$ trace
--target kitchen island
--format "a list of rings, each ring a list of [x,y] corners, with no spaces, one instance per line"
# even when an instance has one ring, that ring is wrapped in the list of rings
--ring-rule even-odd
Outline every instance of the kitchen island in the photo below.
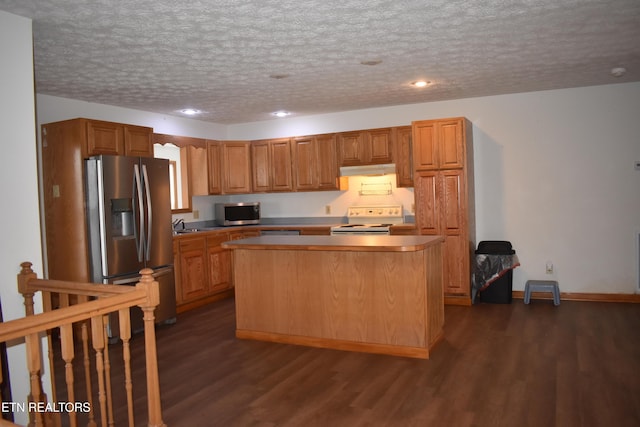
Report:
[[[236,337],[344,350],[378,353],[427,359],[432,348],[443,336],[444,309],[442,269],[442,237],[438,236],[264,236],[226,242],[221,246],[233,250],[233,272],[235,285],[236,321]]]

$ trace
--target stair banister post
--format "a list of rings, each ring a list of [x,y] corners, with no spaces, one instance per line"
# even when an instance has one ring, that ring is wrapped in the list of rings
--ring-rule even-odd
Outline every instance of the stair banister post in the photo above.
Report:
[[[145,289],[147,300],[140,306],[143,312],[145,343],[146,371],[147,383],[148,417],[148,427],[167,427],[162,420],[158,367],[155,331],[155,319],[154,312],[159,303],[160,298],[159,293],[159,284],[153,277],[153,270],[146,268],[140,271],[141,278],[135,287]]]

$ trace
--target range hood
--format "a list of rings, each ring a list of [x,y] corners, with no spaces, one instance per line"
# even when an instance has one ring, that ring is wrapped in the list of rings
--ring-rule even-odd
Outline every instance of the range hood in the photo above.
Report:
[[[375,176],[391,174],[396,174],[396,168],[395,164],[377,164],[375,165],[350,166],[340,167],[340,176]]]

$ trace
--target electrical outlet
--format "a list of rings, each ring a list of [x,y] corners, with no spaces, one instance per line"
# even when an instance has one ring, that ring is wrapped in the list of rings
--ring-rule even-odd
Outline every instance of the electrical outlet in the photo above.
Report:
[[[554,267],[552,262],[551,261],[547,261],[546,266],[546,274],[553,274],[553,271]]]
[[[193,210],[192,213],[193,213],[193,217],[194,219],[198,219],[199,217],[199,211],[197,210]]]
[[[331,205],[326,205],[325,208],[325,214],[330,214],[331,212]]]
[[[640,161],[636,161],[634,164],[634,168],[635,170],[639,170],[640,172]]]
[[[53,198],[59,198],[60,196],[60,189],[59,185],[55,184],[57,185],[53,185],[52,189],[53,193]]]

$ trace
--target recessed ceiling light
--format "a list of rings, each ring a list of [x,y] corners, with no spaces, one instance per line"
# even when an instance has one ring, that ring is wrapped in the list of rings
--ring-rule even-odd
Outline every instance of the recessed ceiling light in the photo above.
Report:
[[[291,113],[286,111],[279,111],[272,113],[274,116],[282,118],[282,117],[286,117],[290,115],[291,115]]]
[[[425,87],[431,84],[431,82],[429,81],[420,80],[418,81],[412,82],[411,85],[412,85],[419,88]]]
[[[382,63],[382,60],[371,60],[367,61],[361,61],[360,64],[370,66],[374,66],[379,64]]]
[[[180,110],[181,113],[187,115],[196,115],[201,113],[201,111],[196,109],[191,108],[188,108]]]
[[[611,75],[615,77],[621,77],[625,74],[627,70],[623,67],[616,67],[611,69]]]

